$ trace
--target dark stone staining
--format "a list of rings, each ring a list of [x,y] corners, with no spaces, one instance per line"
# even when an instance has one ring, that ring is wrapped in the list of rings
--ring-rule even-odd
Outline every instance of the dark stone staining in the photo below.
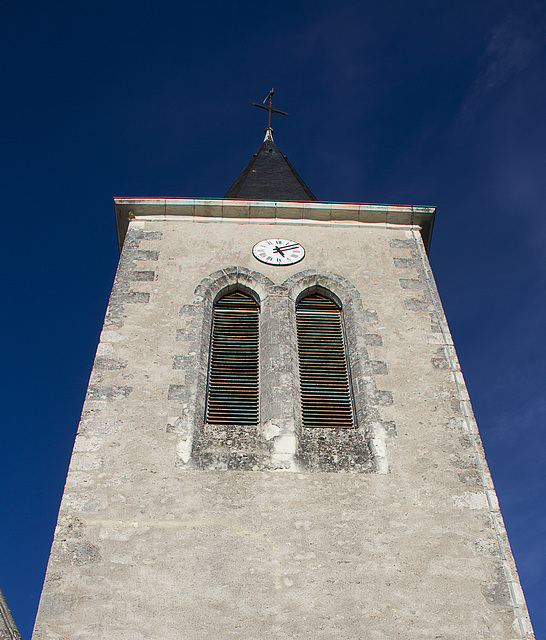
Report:
[[[145,304],[149,302],[150,294],[146,292],[131,292],[131,291],[120,293],[116,291],[111,295],[108,311],[108,316],[119,315],[123,314],[125,304]]]
[[[446,356],[446,353],[443,347],[439,347],[436,351],[435,357],[431,358],[431,362],[434,368],[443,370],[447,370],[451,368],[451,364],[449,360]]]
[[[153,281],[155,275],[153,271],[135,271],[136,260],[149,260],[156,261],[159,255],[159,251],[145,250],[138,249],[142,240],[159,240],[162,236],[161,232],[150,232],[142,230],[130,229],[127,234],[121,256],[112,293],[109,304],[105,322],[105,326],[111,326],[122,327],[125,316],[125,304],[142,303],[147,303],[150,297],[149,293],[131,291],[131,283],[135,281]]]
[[[456,468],[463,469],[477,469],[477,462],[475,458],[472,454],[452,454],[450,457],[450,464]]]
[[[168,391],[168,400],[183,400],[185,397],[185,389],[186,389],[184,385],[170,385]]]
[[[420,265],[416,260],[412,258],[408,258],[394,257],[393,259],[395,267],[400,268],[415,268]]]
[[[335,472],[346,472],[359,473],[370,472],[374,471],[373,459],[367,443],[358,430],[354,429],[316,428],[304,428],[300,437],[298,458],[306,469],[310,471]]]
[[[155,271],[133,271],[130,277],[131,281],[154,281],[155,275]]]
[[[481,588],[482,593],[487,602],[491,605],[507,607],[511,605],[510,593],[504,572],[502,567],[497,567],[495,571],[494,580],[490,582],[482,583]]]
[[[135,231],[133,237],[139,240],[161,240],[163,236],[163,233],[159,231],[148,231],[140,229]]]
[[[402,249],[415,249],[416,245],[415,241],[411,239],[389,239],[389,245],[391,248]]]
[[[195,338],[195,329],[191,327],[185,328],[177,329],[176,334],[176,341],[193,341]]]
[[[57,571],[55,572],[48,572],[44,581],[44,585],[45,584],[51,585],[56,587],[61,584],[62,578],[62,573]]]
[[[115,327],[119,328],[123,326],[123,319],[126,317],[124,311],[124,305],[118,302],[117,303],[111,299],[108,308],[105,320],[104,327]]]
[[[214,283],[212,279],[207,277],[201,281],[194,291],[194,295],[198,298],[205,299],[213,297],[212,291],[212,287]],[[217,288],[222,288],[221,285]]]
[[[179,355],[173,357],[173,364],[172,369],[181,369],[185,370],[190,368],[195,367],[196,359],[195,355]]]
[[[483,538],[476,540],[475,545],[476,553],[481,556],[488,557],[497,557],[500,555],[500,551],[498,542],[493,538]]]
[[[426,283],[419,279],[404,279],[399,279],[400,284],[403,289],[422,290],[426,288]]]
[[[470,470],[468,471],[463,471],[459,473],[459,478],[462,483],[469,486],[474,487],[483,487],[483,482],[480,474],[478,471]]]
[[[149,302],[150,297],[150,293],[144,292],[129,292],[120,295],[118,300],[122,303],[139,304],[145,304]]]
[[[418,277],[413,279],[405,278],[398,279],[403,290],[418,290],[422,291],[423,299],[412,299],[404,301],[404,306],[407,310],[433,312],[435,307],[428,304],[433,301],[433,295],[429,289],[424,269],[419,260],[414,257],[413,259],[393,258],[397,267],[412,267],[416,268]]]
[[[453,413],[460,414],[462,413],[461,402],[458,400],[452,400],[451,403],[451,409]]]
[[[81,566],[100,562],[101,558],[99,547],[88,541],[82,541],[67,540],[59,542],[54,548],[53,556],[54,554],[60,563],[66,563],[75,566]]]
[[[380,361],[364,361],[362,367],[364,375],[387,375],[388,373],[387,366],[386,362]]]
[[[432,304],[428,301],[421,300],[417,299],[409,299],[404,301],[404,306],[407,310],[419,312],[430,312],[433,308]]]
[[[94,365],[95,369],[108,370],[116,370],[123,369],[127,367],[127,361],[125,360],[114,358],[110,358],[102,356],[97,356]]]
[[[196,314],[195,304],[188,304],[188,305],[184,305],[180,308],[179,313],[179,315],[184,316],[195,316]]]
[[[431,313],[430,315],[431,319],[431,331],[437,333],[441,333],[442,329],[438,318],[436,314],[435,313]]]
[[[247,471],[267,468],[270,456],[270,448],[266,442],[258,436],[256,427],[252,425],[227,425],[205,424],[198,435],[194,442],[192,453],[192,461],[197,468],[204,470],[242,470]]]
[[[368,345],[369,346],[382,346],[382,339],[381,335],[377,334],[364,334],[363,336],[364,344]]]
[[[370,394],[368,398],[369,404],[373,406],[388,406],[393,404],[393,394],[389,391],[377,390]]]
[[[82,538],[85,527],[85,524],[76,517],[70,517],[59,522],[59,524],[55,533],[55,538],[60,541],[66,541],[67,538]]]
[[[75,517],[69,517],[71,518],[61,519],[55,533],[55,543],[53,549],[53,554],[59,562],[66,563],[76,566],[80,566],[98,562],[101,558],[99,548],[90,542],[82,539],[85,531],[85,525],[82,521]]]
[[[378,315],[376,311],[370,310],[365,310],[364,313],[364,318],[365,322],[372,324],[377,324],[378,322]]]
[[[450,369],[450,364],[448,359],[444,357],[437,357],[431,359],[432,364],[434,368],[439,369],[445,370]]]
[[[396,425],[394,421],[382,421],[382,425],[388,437],[397,437],[397,432]]]
[[[128,397],[132,390],[132,387],[128,386],[98,386],[90,385],[88,392],[88,400],[110,400]]]
[[[461,436],[460,435],[459,441],[462,447],[464,448],[468,448],[472,447],[472,441],[469,435],[465,434]]]
[[[145,260],[153,261],[158,261],[159,251],[137,249],[130,252],[128,257],[133,260],[147,261]]]

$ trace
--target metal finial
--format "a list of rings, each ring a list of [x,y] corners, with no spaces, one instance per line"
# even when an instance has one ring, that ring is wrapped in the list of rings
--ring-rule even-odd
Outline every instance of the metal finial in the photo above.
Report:
[[[285,112],[272,108],[272,97],[274,93],[274,88],[272,88],[269,93],[264,100],[262,104],[252,102],[251,105],[264,109],[268,111],[268,125],[266,131],[266,138],[268,131],[272,133],[271,122],[271,114],[276,113],[282,115],[288,116],[289,114]],[[268,100],[269,102],[268,106],[263,106]]]

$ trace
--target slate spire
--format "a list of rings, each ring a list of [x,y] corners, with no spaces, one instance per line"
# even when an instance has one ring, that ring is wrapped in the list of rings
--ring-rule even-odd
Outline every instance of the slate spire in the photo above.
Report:
[[[316,201],[317,199],[313,194],[288,160],[277,147],[273,139],[273,130],[268,127],[262,144],[249,162],[226,193],[225,198],[249,200],[284,201]]]

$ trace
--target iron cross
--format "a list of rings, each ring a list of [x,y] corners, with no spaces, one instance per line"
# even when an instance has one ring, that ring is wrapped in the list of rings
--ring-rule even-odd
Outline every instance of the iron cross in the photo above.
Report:
[[[272,108],[272,97],[274,93],[274,88],[272,88],[268,95],[264,100],[262,104],[254,103],[250,103],[254,106],[264,109],[268,111],[268,129],[271,129],[271,114],[275,113],[287,116],[289,114],[285,112]],[[268,106],[264,106],[267,100],[269,102]]]

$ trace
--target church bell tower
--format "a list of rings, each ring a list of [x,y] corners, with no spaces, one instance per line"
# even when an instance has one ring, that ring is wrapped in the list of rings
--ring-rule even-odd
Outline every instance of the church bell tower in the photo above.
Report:
[[[471,406],[427,257],[435,213],[434,207],[319,202],[277,146],[269,123],[263,143],[222,199],[115,198],[115,211],[121,257],[97,351],[68,474],[33,637],[37,640],[307,640],[531,640],[534,636]]]

